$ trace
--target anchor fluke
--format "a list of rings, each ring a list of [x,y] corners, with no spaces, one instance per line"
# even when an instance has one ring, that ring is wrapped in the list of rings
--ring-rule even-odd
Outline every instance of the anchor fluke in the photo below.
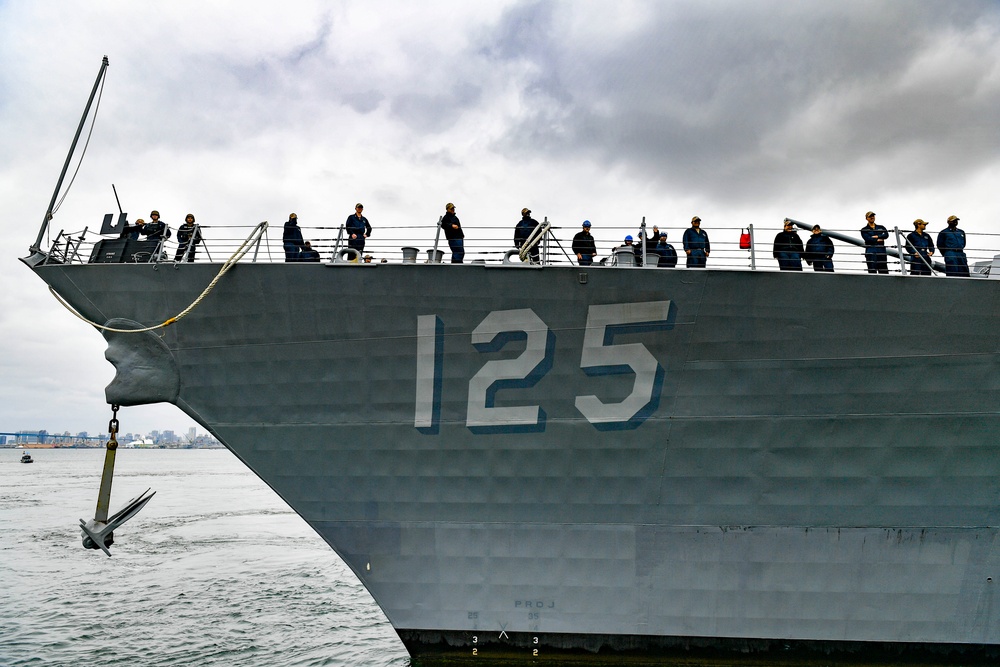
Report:
[[[111,554],[109,548],[113,543],[113,532],[104,533],[103,528],[104,526],[92,520],[85,522],[81,519],[79,520],[82,530],[82,543],[85,548],[92,549],[102,549],[110,558]]]
[[[107,443],[106,454],[96,510],[94,519],[89,521],[79,520],[82,531],[82,541],[85,548],[103,550],[107,556],[111,556],[109,548],[114,542],[113,531],[138,513],[155,494],[148,489],[138,496],[130,500],[122,508],[112,515],[108,515],[116,452],[118,445],[116,437],[120,426],[116,416],[120,405],[112,404],[113,416],[109,423],[109,439]]]
[[[113,531],[137,514],[156,493],[148,488],[143,493],[127,502],[124,506],[108,519],[106,523],[95,520],[85,522],[81,518],[79,522],[82,529],[82,540],[84,548],[93,549],[102,549],[110,558],[111,554],[108,548],[113,544]]]

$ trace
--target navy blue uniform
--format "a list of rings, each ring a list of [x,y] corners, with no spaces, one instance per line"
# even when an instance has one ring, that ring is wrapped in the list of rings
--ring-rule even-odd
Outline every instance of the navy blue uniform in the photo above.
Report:
[[[815,272],[833,272],[834,270],[832,259],[834,252],[834,246],[831,239],[823,233],[811,235],[806,244],[804,256],[807,262],[811,264]]]
[[[655,251],[659,256],[657,266],[663,268],[673,268],[677,266],[678,258],[677,252],[673,246],[667,242],[665,237],[661,237],[659,242],[656,246]]]
[[[362,215],[353,214],[347,217],[345,227],[348,237],[348,246],[361,253],[364,249],[366,237],[371,235],[372,229],[367,218]]]
[[[452,263],[463,263],[464,255],[464,235],[459,218],[453,212],[449,211],[443,216],[440,224],[448,241],[452,254]]]
[[[683,248],[687,254],[687,268],[705,268],[707,263],[707,257],[710,252],[710,244],[708,234],[703,229],[692,227],[685,231],[682,240]]]
[[[966,277],[970,276],[966,254],[964,252],[966,241],[965,231],[950,226],[940,232],[938,236],[937,245],[942,254],[945,261],[947,276],[959,276]]]
[[[781,231],[776,235],[773,246],[773,257],[778,261],[780,270],[785,271],[802,271],[801,258],[804,250],[801,239],[795,231]]]
[[[156,240],[169,239],[171,235],[170,230],[164,222],[160,221],[153,221],[145,224],[141,229],[140,233],[146,236],[147,240]]]
[[[930,235],[925,232],[921,232],[913,231],[908,234],[906,238],[908,249],[917,253],[908,256],[911,274],[916,275],[931,275],[930,262],[930,256],[933,252],[935,248],[933,241]]]
[[[177,230],[178,247],[175,256],[175,262],[180,261],[186,257],[186,261],[190,262],[194,261],[198,244],[202,241],[201,230],[193,222],[189,223],[186,221]]]
[[[887,254],[884,243],[888,236],[888,231],[883,225],[867,225],[860,230],[861,234],[866,246],[865,257],[868,273],[888,274]]]
[[[301,231],[297,225],[297,218],[291,218],[284,224],[283,235],[283,247],[285,254],[285,262],[291,262],[299,261],[301,250],[304,244],[303,237]]]
[[[515,227],[514,235],[513,239],[515,248],[520,249],[530,236],[533,230],[537,227],[539,223],[528,215],[524,215]],[[530,257],[533,262],[539,262],[539,256],[538,243],[529,252]]]
[[[578,261],[580,266],[587,266],[592,265],[594,256],[596,255],[596,242],[588,229],[585,229],[575,235],[572,242],[572,250],[574,254],[579,255]]]

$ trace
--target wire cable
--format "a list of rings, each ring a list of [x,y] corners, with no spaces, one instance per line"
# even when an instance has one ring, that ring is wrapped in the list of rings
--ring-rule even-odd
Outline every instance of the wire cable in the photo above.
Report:
[[[268,225],[267,221],[262,221],[257,226],[223,265],[220,270],[209,284],[193,302],[179,313],[159,324],[139,329],[119,329],[98,324],[86,318],[68,303],[49,285],[49,290],[53,295],[64,307],[81,320],[100,330],[118,333],[138,333],[147,332],[166,327],[177,322],[188,314],[201,303],[214,288],[219,281],[239,260],[243,258],[253,245],[258,244]]]

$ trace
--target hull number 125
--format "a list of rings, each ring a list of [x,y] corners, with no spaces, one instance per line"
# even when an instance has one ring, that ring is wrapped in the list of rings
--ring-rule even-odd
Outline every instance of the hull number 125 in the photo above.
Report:
[[[670,300],[589,306],[579,367],[590,377],[631,373],[635,378],[631,393],[621,401],[606,403],[593,394],[576,395],[575,408],[596,428],[603,430],[636,428],[657,408],[664,372],[662,366],[642,343],[615,344],[614,339],[617,334],[673,329],[676,309]],[[471,344],[480,352],[497,352],[514,340],[526,341],[524,349],[517,358],[488,361],[469,379],[466,426],[475,433],[537,432],[545,429],[546,413],[541,405],[496,406],[493,401],[498,390],[533,387],[552,368],[556,336],[531,308],[490,312],[471,333]],[[443,369],[443,323],[437,315],[422,315],[417,318],[417,371],[414,427],[426,433],[437,433],[439,428]]]

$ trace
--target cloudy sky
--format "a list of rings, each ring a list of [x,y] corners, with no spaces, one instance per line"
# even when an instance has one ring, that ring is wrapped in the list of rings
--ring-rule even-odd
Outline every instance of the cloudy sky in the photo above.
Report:
[[[361,200],[375,228],[434,223],[447,200],[454,201],[470,237],[489,239],[516,223],[523,205],[572,231],[587,217],[605,246],[644,217],[669,230],[674,241],[696,212],[710,231],[753,225],[769,237],[785,215],[844,231],[860,229],[866,209],[876,210],[881,223],[910,230],[913,218],[927,218],[934,233],[955,213],[978,248],[1000,248],[1000,106],[1000,2],[859,1],[443,2],[92,2],[0,0],[0,346],[0,430],[106,431],[109,414],[102,390],[114,375],[99,335],[64,311],[20,261],[36,234],[103,55],[111,60],[96,126],[79,175],[53,222],[54,229],[80,230],[116,208],[112,182],[133,219],[157,207],[175,228],[190,210],[206,225],[280,224],[293,209],[306,229],[338,225]],[[193,423],[172,405],[126,408],[120,416],[124,431],[185,430]]]

